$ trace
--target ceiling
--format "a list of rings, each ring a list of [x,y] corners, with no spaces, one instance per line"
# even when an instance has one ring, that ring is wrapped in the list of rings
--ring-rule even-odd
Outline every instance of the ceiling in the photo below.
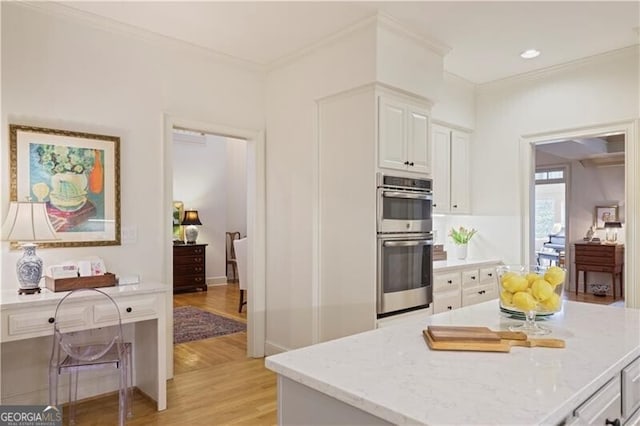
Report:
[[[452,49],[445,58],[445,69],[472,82],[480,84],[637,44],[640,37],[640,1],[611,2],[558,1],[472,2],[455,1],[443,2],[428,1],[418,2],[341,2],[337,1],[315,2],[221,2],[207,1],[79,2],[73,1],[61,3],[76,10],[104,17],[260,65],[269,65],[296,52],[305,47],[378,12],[391,16],[416,33],[443,43]],[[543,52],[537,59],[521,60],[519,53],[529,48],[535,48]]]

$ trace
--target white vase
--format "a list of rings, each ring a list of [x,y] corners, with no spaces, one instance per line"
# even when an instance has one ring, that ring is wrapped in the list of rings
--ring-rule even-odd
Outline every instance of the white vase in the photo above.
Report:
[[[463,260],[466,259],[468,246],[467,244],[458,244],[460,245],[456,245],[456,253],[457,259]]]

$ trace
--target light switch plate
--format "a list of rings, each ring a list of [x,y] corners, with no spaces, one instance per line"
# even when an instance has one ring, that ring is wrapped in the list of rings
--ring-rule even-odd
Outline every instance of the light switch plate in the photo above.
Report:
[[[121,234],[122,245],[129,245],[137,243],[137,226],[133,225],[123,226],[122,225]]]

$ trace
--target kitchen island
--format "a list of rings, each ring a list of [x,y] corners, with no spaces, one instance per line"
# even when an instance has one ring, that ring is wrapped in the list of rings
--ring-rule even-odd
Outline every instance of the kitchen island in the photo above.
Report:
[[[278,415],[280,424],[551,424],[575,420],[574,414],[591,415],[596,407],[589,398],[601,389],[618,391],[617,399],[607,409],[623,421],[630,419],[639,405],[640,393],[637,380],[624,392],[624,387],[609,381],[620,380],[622,370],[629,371],[630,364],[640,356],[640,310],[565,301],[563,311],[547,319],[544,324],[554,331],[549,337],[565,339],[566,349],[513,347],[509,353],[435,351],[428,349],[421,332],[428,324],[486,326],[500,331],[518,322],[499,313],[498,301],[494,300],[440,314],[413,318],[399,325],[367,332],[268,357],[265,365],[278,374]]]

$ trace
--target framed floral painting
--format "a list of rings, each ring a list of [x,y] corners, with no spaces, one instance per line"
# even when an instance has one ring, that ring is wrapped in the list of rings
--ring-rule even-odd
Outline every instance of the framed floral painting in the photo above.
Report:
[[[119,137],[18,125],[11,124],[10,129],[10,165],[11,181],[10,196],[12,201],[29,199],[39,202],[45,202],[49,218],[61,241],[52,243],[40,243],[40,247],[64,247],[120,245],[120,166]]]

